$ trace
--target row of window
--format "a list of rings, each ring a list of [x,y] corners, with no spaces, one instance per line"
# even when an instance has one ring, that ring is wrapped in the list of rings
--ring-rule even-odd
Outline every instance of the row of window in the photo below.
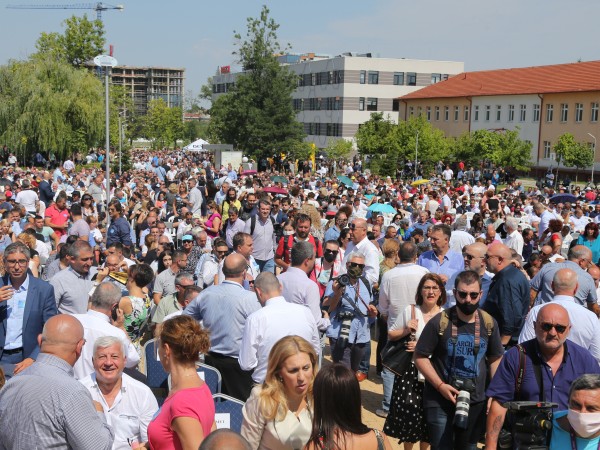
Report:
[[[598,122],[599,114],[599,102],[591,102],[590,107],[589,122]],[[584,107],[583,103],[575,103],[575,113],[574,118],[576,123],[580,123],[584,121]],[[560,122],[567,122],[569,119],[569,104],[565,103],[560,103]],[[554,104],[546,104],[546,114],[545,121],[550,124],[554,119]]]
[[[543,158],[548,159],[552,158],[551,152],[552,154],[552,145],[550,141],[543,141],[543,150],[544,154]],[[588,145],[593,151],[595,146],[594,142],[589,142]]]
[[[307,86],[325,85],[332,84],[339,84],[343,83],[343,70],[337,70],[335,71],[330,71],[314,73],[304,74],[299,75],[297,85],[298,87]]]
[[[339,123],[319,123],[304,123],[304,132],[308,135],[318,135],[327,136],[342,137],[342,125]]]
[[[298,75],[297,87],[335,84],[341,84],[344,80],[344,71],[340,70],[336,71],[330,71]],[[393,72],[392,85],[398,85],[417,86],[417,72]],[[359,75],[359,84],[379,84],[380,71],[370,71],[362,70]],[[449,74],[431,73],[431,84],[448,79]]]
[[[310,111],[319,110],[339,110],[343,109],[343,99],[340,97],[327,97],[325,98],[294,99],[293,100],[293,106],[294,110],[298,111],[302,111],[306,110]]]
[[[235,84],[232,82],[230,83],[225,83],[213,84],[213,92],[214,94],[221,93],[225,93],[229,91],[229,89]]]

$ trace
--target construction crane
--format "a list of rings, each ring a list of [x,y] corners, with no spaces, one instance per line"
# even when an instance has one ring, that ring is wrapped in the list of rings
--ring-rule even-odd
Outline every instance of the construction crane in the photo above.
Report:
[[[109,10],[115,10],[124,11],[124,5],[116,5],[116,6],[107,4],[100,2],[96,3],[83,3],[79,4],[59,5],[36,5],[32,4],[28,5],[7,5],[6,8],[13,9],[88,9],[95,10],[97,15],[97,20],[102,21],[102,12]]]

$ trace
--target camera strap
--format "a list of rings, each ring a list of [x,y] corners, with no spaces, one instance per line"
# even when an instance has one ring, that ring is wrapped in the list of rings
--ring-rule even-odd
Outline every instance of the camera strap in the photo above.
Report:
[[[362,317],[367,317],[367,315],[363,313],[360,309],[357,304],[357,301],[353,301],[347,293],[345,290],[344,293],[342,297],[347,300],[357,314]],[[355,300],[360,300],[361,303],[366,307],[368,312],[368,306],[364,301],[360,295],[359,291],[360,289],[360,279],[359,279],[355,288]]]
[[[569,431],[570,437],[571,446],[572,450],[577,450],[577,445],[576,438],[575,434],[571,428],[570,433]],[[600,450],[600,443],[599,441],[597,449]]]
[[[450,313],[451,325],[452,323],[451,332],[451,337],[450,341],[452,344],[452,365],[453,363],[452,371],[454,374],[455,370],[455,365],[456,349],[458,338],[458,334],[456,309],[452,308]],[[474,364],[475,376],[477,376],[479,368],[477,364],[477,356],[480,349],[480,327],[481,315],[479,310],[477,310],[477,317],[475,321],[474,344],[473,352],[474,360]]]
[[[526,361],[527,361],[525,348],[521,344],[517,345],[519,353],[519,365],[517,373],[517,377],[515,387],[515,399],[520,401],[521,395],[521,389],[526,369]],[[541,371],[541,362],[537,354],[530,354],[534,373],[539,390],[539,401],[541,402],[546,401],[544,389],[543,379]]]

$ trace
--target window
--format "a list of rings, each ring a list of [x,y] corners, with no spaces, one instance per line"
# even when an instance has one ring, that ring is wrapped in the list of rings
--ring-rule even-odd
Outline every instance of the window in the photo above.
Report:
[[[543,143],[544,153],[544,157],[545,159],[549,159],[550,158],[551,148],[551,143],[548,141],[544,141]]]
[[[417,74],[413,72],[408,72],[407,75],[407,81],[408,81],[407,85],[412,86],[416,86],[417,84]]]
[[[526,105],[522,104],[520,106],[520,116],[519,118],[520,122],[525,122],[526,118]]]
[[[412,106],[411,105],[408,109],[408,116],[411,117],[414,115],[414,107]]]
[[[540,105],[538,104],[534,104],[533,107],[533,122],[536,123],[540,121]]]
[[[368,76],[368,84],[378,84],[379,72],[377,71],[369,71]]]
[[[392,102],[393,102],[392,106],[392,110],[395,111],[399,111],[400,109],[400,101],[397,99],[393,99]]]
[[[404,85],[404,72],[395,72],[393,76],[393,84],[396,85]]]
[[[501,119],[501,113],[502,109],[501,105],[496,105],[496,121],[500,121]]]
[[[365,84],[366,78],[366,71],[360,71],[360,75],[359,82],[361,84]]]
[[[364,111],[365,109],[365,99],[364,97],[360,97],[359,100],[359,111]]]
[[[442,75],[439,73],[432,73],[431,76],[431,84],[434,84],[441,81],[442,79]]]
[[[551,123],[553,120],[553,104],[547,104],[546,107],[546,122]]]
[[[438,121],[440,120],[440,108],[441,107],[437,106],[435,108],[435,120]]]
[[[485,108],[485,122],[490,121],[491,113],[491,107],[490,105],[486,105]]]
[[[321,124],[322,123],[318,122],[314,124],[314,135],[320,135],[321,133]]]
[[[311,84],[309,85],[314,86],[316,85],[316,75],[317,74],[314,73],[310,74],[311,78]]]
[[[431,108],[432,107],[428,106],[426,108],[426,117],[427,121],[431,121]]]
[[[508,108],[508,122],[510,122],[514,121],[514,117],[515,109],[514,105],[509,105]]]
[[[322,104],[322,100],[321,98],[317,98],[315,104],[315,109],[317,110],[321,110]]]
[[[473,119],[476,123],[479,119],[479,106],[474,106],[474,117]]]
[[[469,106],[464,106],[464,121],[467,122],[469,121]]]
[[[459,106],[455,106],[454,109],[454,120],[455,122],[459,120],[460,108]]]
[[[583,104],[579,103],[576,103],[575,108],[575,122],[577,123],[581,123],[583,119]]]
[[[450,107],[446,106],[444,108],[444,120],[447,121],[449,120],[449,108]]]
[[[563,103],[562,105],[561,103],[561,112],[560,121],[562,122],[566,122],[568,119],[568,104]]]
[[[593,122],[598,122],[599,103],[597,102],[592,102],[591,105],[591,112],[590,121]]]
[[[420,117],[422,114],[422,108],[420,105],[417,109],[417,117]]]
[[[367,111],[377,111],[378,98],[367,98]]]

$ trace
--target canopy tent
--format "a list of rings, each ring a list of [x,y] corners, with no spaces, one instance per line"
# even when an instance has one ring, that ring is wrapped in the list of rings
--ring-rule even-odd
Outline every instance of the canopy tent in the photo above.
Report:
[[[188,151],[203,151],[203,147],[205,144],[209,144],[208,142],[202,139],[198,139],[190,144],[183,148],[183,150]]]

